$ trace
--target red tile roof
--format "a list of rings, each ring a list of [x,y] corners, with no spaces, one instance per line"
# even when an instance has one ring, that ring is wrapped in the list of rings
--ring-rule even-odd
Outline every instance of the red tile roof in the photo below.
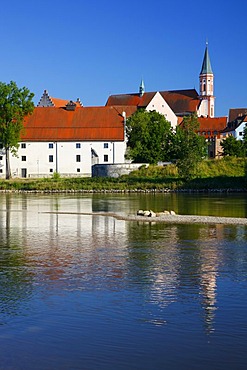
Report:
[[[206,138],[215,136],[219,137],[221,132],[226,128],[227,124],[227,117],[213,117],[215,118],[207,117],[199,117],[198,119],[200,126],[198,132],[205,135]]]
[[[196,112],[199,106],[201,101],[195,89],[191,89],[189,90],[160,91],[159,92],[168,104],[175,114],[182,114],[188,112]],[[145,108],[150,102],[154,96],[158,92],[145,92],[142,97],[137,93],[129,94],[111,95],[107,101],[106,106],[119,105],[130,105]]]
[[[69,111],[64,108],[50,107],[36,107],[32,115],[27,117],[24,122],[24,129],[20,139],[23,141],[95,141],[107,140],[122,141],[124,138],[124,122],[122,114],[125,110],[127,118],[136,111],[136,107],[124,107],[126,106],[117,107],[111,106],[113,107],[76,107],[74,111]]]
[[[198,109],[201,102],[199,98],[198,94],[195,89],[190,89],[192,90],[182,90],[168,91],[164,91],[160,92],[162,96],[168,104],[175,114],[178,114],[197,112]]]

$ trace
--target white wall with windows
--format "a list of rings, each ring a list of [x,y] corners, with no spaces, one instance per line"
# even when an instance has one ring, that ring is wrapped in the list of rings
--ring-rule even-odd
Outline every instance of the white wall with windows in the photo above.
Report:
[[[243,140],[245,125],[246,127],[246,122],[242,122],[235,130],[235,138],[238,140]]]
[[[18,151],[18,157],[10,156],[10,160],[11,172],[13,177],[44,177],[51,176],[56,172],[64,176],[91,176],[92,170],[92,166],[95,162],[95,158],[97,158],[97,163],[102,164],[125,163],[126,142],[103,141],[87,142],[83,141],[69,142],[50,142],[21,142]],[[0,149],[0,178],[5,178],[5,151]]]

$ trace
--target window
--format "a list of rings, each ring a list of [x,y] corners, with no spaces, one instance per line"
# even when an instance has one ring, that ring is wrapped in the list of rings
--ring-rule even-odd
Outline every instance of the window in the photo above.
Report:
[[[0,149],[3,149],[3,145],[4,144],[0,143]]]
[[[53,173],[53,169],[50,169],[50,173]]]
[[[242,136],[243,134],[243,132],[239,132],[239,136]]]
[[[80,168],[77,168],[77,172],[80,172]]]
[[[49,149],[52,149],[53,147],[53,143],[49,143]]]
[[[0,173],[3,173],[3,171],[4,170],[0,169]]]
[[[104,155],[104,162],[108,162],[108,155]]]
[[[77,149],[81,148],[81,144],[80,143],[76,143],[76,147]]]
[[[49,162],[53,162],[53,155],[49,155]]]
[[[3,160],[3,156],[0,156],[0,160]]]
[[[21,143],[21,148],[24,149],[26,148],[26,143]]]
[[[81,162],[81,156],[80,155],[76,155],[76,162]]]
[[[21,159],[22,161],[26,161],[26,156],[22,156]]]
[[[104,143],[104,149],[107,149],[108,147],[108,143]]]

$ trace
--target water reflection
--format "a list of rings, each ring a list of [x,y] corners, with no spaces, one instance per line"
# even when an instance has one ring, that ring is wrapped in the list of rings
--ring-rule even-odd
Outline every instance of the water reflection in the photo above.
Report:
[[[206,335],[213,337],[219,327],[220,318],[225,309],[222,299],[224,292],[222,288],[222,280],[240,281],[246,287],[247,273],[246,226],[205,225],[171,225],[140,222],[127,222],[104,216],[92,215],[84,216],[81,212],[107,211],[132,213],[134,209],[142,208],[143,197],[129,197],[109,196],[109,203],[105,197],[93,196],[40,196],[1,194],[0,199],[0,285],[0,321],[2,325],[10,324],[14,317],[31,317],[36,327],[33,316],[37,310],[36,305],[42,305],[45,315],[54,307],[57,325],[66,320],[66,335],[69,339],[75,335],[76,322],[81,320],[82,314],[87,315],[100,326],[105,322],[111,323],[114,318],[124,331],[123,337],[130,335],[133,326],[140,336],[137,340],[145,347],[135,348],[144,355],[149,347],[144,345],[141,335],[144,324],[148,335],[144,338],[153,338],[158,348],[156,327],[162,330],[162,336],[170,339],[172,335],[181,338]],[[85,303],[88,296],[84,294],[90,294],[91,300],[87,307]],[[145,201],[153,209],[151,200],[147,197]],[[175,208],[175,201],[173,195],[171,202]],[[156,199],[154,205],[161,204]],[[62,300],[61,296],[67,296],[66,300]],[[123,349],[123,342],[118,345]],[[142,368],[146,369],[144,360]],[[186,340],[183,345],[186,349]]]

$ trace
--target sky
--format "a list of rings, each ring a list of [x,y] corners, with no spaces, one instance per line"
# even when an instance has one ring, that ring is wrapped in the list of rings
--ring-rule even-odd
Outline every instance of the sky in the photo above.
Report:
[[[140,81],[143,77],[146,91],[157,91],[195,88],[199,92],[199,76],[206,44],[208,42],[209,53],[215,80],[216,116],[227,116],[230,108],[247,108],[247,75],[246,71],[247,59],[247,41],[246,20],[247,2],[238,0],[209,0],[202,2],[195,0],[154,0],[150,1],[144,0],[86,0],[69,1],[65,0],[9,0],[1,4],[0,15],[1,53],[0,64],[0,81],[7,83],[14,80],[19,87],[26,87],[35,94],[34,101],[36,105],[46,89],[52,97],[70,100],[80,98],[84,106],[100,106],[105,104],[109,95],[139,92]]]

